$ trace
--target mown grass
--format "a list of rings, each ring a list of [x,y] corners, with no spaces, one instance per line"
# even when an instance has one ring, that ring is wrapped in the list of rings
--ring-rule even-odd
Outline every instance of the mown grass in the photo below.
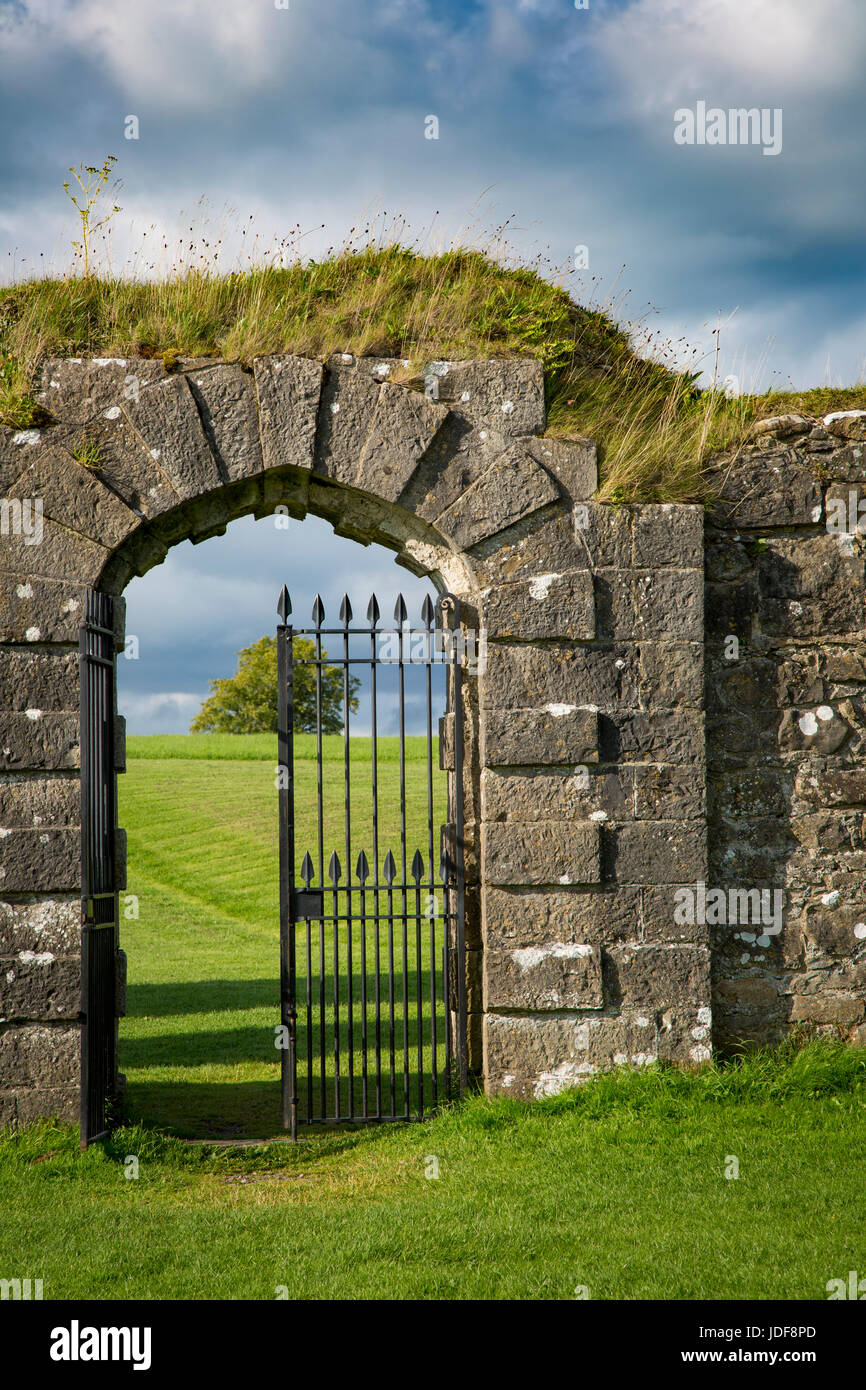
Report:
[[[120,780],[120,821],[128,835],[128,890],[138,915],[121,921],[121,940],[128,957],[128,1014],[121,1026],[120,1065],[129,1081],[127,1109],[138,1118],[189,1135],[274,1136],[280,1128],[279,1059],[273,1028],[279,1023],[279,901],[275,735],[191,735],[129,738],[127,772]],[[295,739],[295,830],[297,883],[305,851],[310,850],[317,872],[315,736],[299,734]],[[351,870],[363,848],[373,869],[370,783],[372,770],[370,739],[351,739]],[[408,861],[419,848],[429,875],[425,738],[408,738],[406,749]],[[379,739],[379,814],[380,864],[389,848],[400,865],[398,739]],[[346,877],[342,737],[323,738],[324,762],[337,765],[324,782],[325,872],[333,848]],[[439,827],[445,818],[445,781],[434,745],[434,854],[438,870]],[[304,928],[299,929],[299,997],[305,992]],[[343,932],[340,988],[341,1008],[347,997],[347,955]],[[358,998],[360,926],[355,926],[353,995]],[[326,999],[333,999],[332,955],[328,938]],[[346,1072],[345,1009],[342,1033],[344,1093]],[[416,925],[410,920],[410,977]],[[410,997],[409,1016],[414,1040],[416,1012]],[[372,926],[367,926],[367,942],[372,960]],[[317,927],[313,929],[314,960],[319,943]],[[385,960],[387,943],[382,929],[379,940]],[[329,1053],[325,1073],[333,1074]]]
[[[291,1299],[573,1299],[581,1286],[591,1299],[824,1299],[827,1281],[866,1267],[866,1220],[862,1207],[866,1054],[825,1042],[752,1056],[690,1075],[658,1068],[593,1079],[576,1091],[532,1104],[475,1096],[420,1125],[316,1136],[312,1141],[247,1149],[190,1146],[137,1126],[118,1130],[108,1144],[81,1154],[73,1128],[43,1125],[0,1140],[0,1272],[44,1279],[46,1299],[91,1298],[271,1299],[285,1291]],[[732,1156],[739,1160],[739,1178],[726,1178]]]
[[[336,351],[402,357],[410,364],[402,375],[407,384],[420,385],[419,368],[432,358],[534,357],[544,364],[550,435],[593,438],[600,444],[600,499],[610,501],[696,501],[708,496],[702,461],[715,449],[741,441],[754,418],[795,409],[863,406],[866,389],[727,397],[719,389],[699,390],[695,361],[683,371],[677,347],[650,339],[648,356],[634,346],[642,325],[617,323],[605,308],[578,305],[540,260],[528,265],[504,263],[478,249],[455,249],[429,256],[408,245],[375,243],[338,250],[320,261],[298,260],[288,266],[267,262],[236,273],[218,274],[207,255],[187,258],[164,277],[98,276],[32,279],[0,289],[0,422],[21,430],[40,422],[42,412],[33,395],[35,372],[44,357],[89,354],[161,356],[170,369],[180,356],[215,355],[247,363],[257,354],[287,351],[323,358]]]

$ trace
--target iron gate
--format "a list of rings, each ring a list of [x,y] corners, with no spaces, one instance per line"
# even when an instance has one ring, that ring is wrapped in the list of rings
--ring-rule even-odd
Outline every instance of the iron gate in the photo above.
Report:
[[[118,924],[115,864],[116,791],[114,746],[115,652],[113,599],[106,594],[87,590],[84,621],[79,635],[82,887],[81,1118],[81,1142],[83,1147],[104,1136],[110,1128],[108,1109],[115,1081],[116,1056],[115,960]]]
[[[282,1121],[295,1139],[299,1123],[377,1122],[421,1118],[467,1082],[464,882],[462,658],[458,601],[451,595],[423,603],[421,628],[410,629],[403,595],[396,600],[393,629],[381,629],[379,603],[371,597],[365,627],[354,627],[348,596],[341,602],[339,627],[326,628],[323,601],[315,597],[312,628],[293,628],[289,592],[283,587],[278,604],[278,720],[281,955]],[[434,776],[433,672],[444,666],[454,733],[450,824],[436,830],[441,778]],[[369,675],[369,738],[356,738],[353,722],[353,670]],[[424,733],[407,741],[407,669],[419,666]],[[380,725],[382,681],[393,676],[397,737],[383,746]],[[313,732],[296,731],[296,696],[304,686]],[[298,810],[304,812],[306,844],[297,842]],[[296,758],[299,737],[310,741],[307,758]],[[338,738],[324,731],[336,721],[342,725]]]

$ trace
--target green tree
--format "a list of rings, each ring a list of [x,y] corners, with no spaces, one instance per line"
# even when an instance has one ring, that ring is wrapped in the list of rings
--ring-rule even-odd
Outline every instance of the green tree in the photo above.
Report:
[[[275,636],[266,636],[238,652],[238,672],[232,677],[212,680],[210,694],[191,723],[190,731],[241,734],[277,731],[277,642]],[[302,732],[316,732],[316,667],[311,664],[294,664],[294,728]],[[321,722],[323,733],[341,733],[343,728],[343,673],[341,667],[322,665]],[[314,641],[296,636],[293,640],[293,655],[296,663],[309,661],[315,654]],[[360,684],[356,677],[349,677],[349,707],[353,713],[358,707],[356,692]]]

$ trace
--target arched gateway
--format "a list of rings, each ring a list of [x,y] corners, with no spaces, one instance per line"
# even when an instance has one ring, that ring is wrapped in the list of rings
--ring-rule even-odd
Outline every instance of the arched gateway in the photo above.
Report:
[[[464,870],[465,1063],[490,1091],[534,1097],[623,1061],[686,1061],[709,1056],[709,954],[703,923],[674,925],[674,888],[706,879],[703,736],[703,510],[685,505],[618,509],[597,506],[595,445],[546,438],[541,364],[526,361],[433,362],[420,391],[394,382],[408,364],[338,356],[325,364],[289,355],[256,358],[252,369],[213,360],[180,360],[171,372],[152,359],[48,361],[41,386],[50,425],[0,436],[4,534],[0,537],[0,684],[3,703],[0,855],[0,1124],[44,1115],[74,1117],[81,1101],[81,1039],[123,1011],[123,957],[114,932],[87,941],[124,885],[123,831],[115,829],[109,802],[100,806],[105,882],[82,880],[81,758],[123,769],[123,722],[115,718],[111,650],[122,647],[124,585],[160,562],[173,544],[219,534],[236,517],[280,509],[302,519],[309,512],[331,521],[339,534],[396,551],[397,561],[458,599],[463,630],[485,635],[487,658],[462,672],[462,778],[451,775],[451,833],[458,831]],[[441,727],[443,765],[454,767],[454,714]],[[82,894],[86,912],[85,947],[101,963],[81,980]],[[111,722],[111,748],[98,743],[99,700]],[[98,722],[81,728],[81,703]]]

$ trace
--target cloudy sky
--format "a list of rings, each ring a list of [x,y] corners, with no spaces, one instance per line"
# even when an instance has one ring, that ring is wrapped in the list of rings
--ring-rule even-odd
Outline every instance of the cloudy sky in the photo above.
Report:
[[[706,350],[713,327],[722,322],[722,369],[749,387],[849,383],[863,379],[866,356],[866,140],[866,9],[860,0],[594,0],[579,10],[571,0],[287,0],[31,0],[0,0],[1,250],[7,278],[40,264],[66,268],[73,223],[61,187],[69,165],[115,153],[124,187],[112,247],[116,265],[134,264],[148,226],[174,236],[205,208],[231,259],[249,215],[263,245],[300,227],[311,254],[339,241],[372,210],[404,215],[418,233],[432,223],[434,241],[479,234],[510,217],[512,246],[530,255],[547,247],[554,263],[567,264],[577,245],[589,248],[584,292],[616,301],[622,318],[648,317],[653,328]],[[195,662],[155,627],[151,662],[129,663],[128,695],[138,701],[137,728],[184,728],[189,714],[147,697],[202,694],[204,674],[226,674],[225,612],[205,596],[231,586],[233,648],[269,629],[274,581],[304,582],[309,549],[354,582],[392,592],[405,581],[388,556],[337,545],[319,524],[269,541],[281,545],[265,581],[258,523],[248,521],[220,540],[175,551],[168,564],[129,590],[130,630],[143,629],[181,579],[201,618]],[[675,112],[700,105],[725,111],[743,106],[781,113],[782,151],[768,156],[760,144],[677,143]],[[424,138],[430,115],[438,119],[438,140]],[[129,116],[137,116],[138,140],[125,139]]]

